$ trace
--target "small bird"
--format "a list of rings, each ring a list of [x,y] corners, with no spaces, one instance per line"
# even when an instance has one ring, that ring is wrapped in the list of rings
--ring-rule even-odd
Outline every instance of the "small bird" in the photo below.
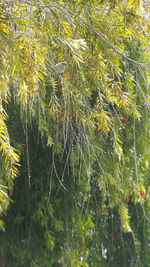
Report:
[[[64,72],[66,68],[67,64],[66,62],[65,62],[61,62],[57,63],[54,67],[55,71],[59,74],[65,73]]]

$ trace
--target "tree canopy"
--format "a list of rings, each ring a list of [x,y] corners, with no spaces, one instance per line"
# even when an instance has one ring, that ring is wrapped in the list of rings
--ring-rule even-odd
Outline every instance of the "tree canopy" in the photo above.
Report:
[[[150,242],[149,237],[150,225],[149,176],[150,154],[150,99],[149,84],[150,78],[149,35],[150,31],[149,16],[149,1],[135,0],[83,0],[73,1],[34,0],[30,1],[16,0],[1,0],[0,5],[0,151],[0,211],[1,215],[0,226],[0,260],[3,266],[66,266],[70,267],[83,266],[141,266],[145,267],[150,266]],[[66,67],[62,73],[56,68],[60,62],[65,62]]]

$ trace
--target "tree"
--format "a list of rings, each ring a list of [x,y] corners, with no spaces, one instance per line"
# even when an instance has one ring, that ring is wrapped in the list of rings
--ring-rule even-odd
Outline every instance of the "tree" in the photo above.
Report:
[[[5,266],[119,266],[149,266],[149,250],[147,246],[149,230],[149,201],[148,197],[149,183],[148,179],[150,158],[149,149],[150,145],[149,136],[149,93],[148,52],[149,25],[148,16],[145,16],[146,8],[141,1],[106,1],[36,1],[3,1],[0,5],[1,59],[0,73],[1,95],[0,131],[1,153],[1,190],[0,195],[2,218],[0,222],[2,230],[0,252]],[[61,76],[57,71],[55,65],[63,60],[68,64],[64,72]]]

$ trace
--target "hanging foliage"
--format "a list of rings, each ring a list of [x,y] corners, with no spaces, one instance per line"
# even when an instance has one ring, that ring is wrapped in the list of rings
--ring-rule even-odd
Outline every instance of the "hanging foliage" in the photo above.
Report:
[[[0,260],[3,266],[85,266],[149,266],[149,195],[150,134],[149,123],[150,113],[149,76],[149,5],[144,1],[135,0],[111,1],[107,0],[101,1],[92,0],[86,1],[54,1],[42,0],[22,1],[2,0],[0,4],[0,155],[0,211],[1,215],[0,226],[1,231]]]

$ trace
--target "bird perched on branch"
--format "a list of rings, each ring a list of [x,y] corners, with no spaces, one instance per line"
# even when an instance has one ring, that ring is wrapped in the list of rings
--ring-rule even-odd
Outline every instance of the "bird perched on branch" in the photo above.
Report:
[[[61,62],[57,63],[54,67],[55,71],[59,74],[65,73],[64,72],[66,68],[67,64],[66,62],[65,62]]]

